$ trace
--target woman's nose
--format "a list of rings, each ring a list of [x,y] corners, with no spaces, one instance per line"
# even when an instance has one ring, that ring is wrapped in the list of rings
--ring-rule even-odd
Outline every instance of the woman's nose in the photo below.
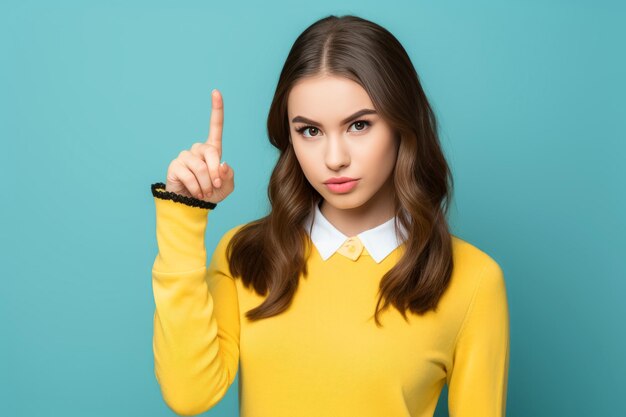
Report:
[[[328,139],[325,157],[325,162],[329,169],[336,170],[342,167],[349,165],[350,161],[350,155],[349,150],[345,143],[343,138],[336,136],[329,136],[329,141]]]

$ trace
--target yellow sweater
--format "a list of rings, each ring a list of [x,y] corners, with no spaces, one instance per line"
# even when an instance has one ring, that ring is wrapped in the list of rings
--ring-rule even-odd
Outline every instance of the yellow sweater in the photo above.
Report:
[[[308,262],[309,277],[301,280],[292,305],[281,315],[249,323],[243,314],[264,300],[231,276],[225,255],[226,244],[242,224],[228,230],[220,239],[207,267],[205,233],[210,210],[154,196],[158,252],[151,272],[155,305],[153,342],[155,374],[166,404],[179,415],[195,415],[207,411],[222,399],[239,371],[239,404],[241,417],[432,417],[442,388],[447,382],[450,417],[499,417],[505,415],[509,358],[509,315],[503,271],[493,259],[473,245],[453,235],[454,272],[450,284],[436,311],[420,316],[407,312],[408,324],[393,306],[380,314],[382,328],[378,328],[371,317],[374,311],[379,280],[402,255],[403,244],[378,263],[364,250],[355,261],[337,253],[324,260],[314,246]]]

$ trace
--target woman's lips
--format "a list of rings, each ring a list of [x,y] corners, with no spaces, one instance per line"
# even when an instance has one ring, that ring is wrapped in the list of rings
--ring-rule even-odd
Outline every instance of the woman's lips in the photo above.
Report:
[[[325,184],[327,188],[331,191],[335,193],[346,193],[350,191],[356,187],[358,183],[359,179],[355,180],[354,180],[341,183],[327,183]]]

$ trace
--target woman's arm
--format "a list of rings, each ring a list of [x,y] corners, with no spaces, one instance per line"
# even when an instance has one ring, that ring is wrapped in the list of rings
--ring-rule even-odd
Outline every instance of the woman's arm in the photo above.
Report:
[[[239,311],[236,285],[230,274],[225,255],[226,245],[236,228],[227,231],[218,243],[208,268],[206,264],[206,253],[204,237],[210,210],[158,197],[156,192],[154,200],[156,207],[156,232],[159,251],[152,268],[152,280],[155,305],[153,343],[155,375],[166,403],[176,413],[182,415],[196,415],[208,410],[221,400],[234,380],[238,368],[239,356]]]
[[[492,258],[488,258],[483,271],[464,323],[457,338],[452,368],[448,375],[448,404],[450,417],[505,417],[507,391],[507,385],[509,362],[509,314],[504,277],[501,268]]]

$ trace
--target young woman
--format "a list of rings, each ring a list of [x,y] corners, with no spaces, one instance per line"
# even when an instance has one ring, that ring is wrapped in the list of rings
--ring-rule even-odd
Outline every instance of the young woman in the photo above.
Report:
[[[443,386],[447,383],[450,416],[504,417],[505,413],[509,356],[509,316],[503,272],[497,262],[479,248],[451,234],[445,219],[453,181],[438,139],[436,120],[407,53],[392,34],[373,22],[349,15],[328,17],[315,22],[297,38],[282,69],[267,121],[269,140],[280,152],[269,182],[270,213],[263,218],[231,228],[220,239],[207,266],[204,239],[209,213],[234,190],[234,171],[222,158],[223,100],[218,90],[213,91],[209,139],[181,152],[168,168],[167,182],[151,185],[156,207],[156,231],[159,251],[152,270],[155,305],[154,326],[155,373],[166,404],[179,415],[195,415],[210,409],[223,398],[239,370],[239,403],[241,417],[328,417],[432,416]]]

